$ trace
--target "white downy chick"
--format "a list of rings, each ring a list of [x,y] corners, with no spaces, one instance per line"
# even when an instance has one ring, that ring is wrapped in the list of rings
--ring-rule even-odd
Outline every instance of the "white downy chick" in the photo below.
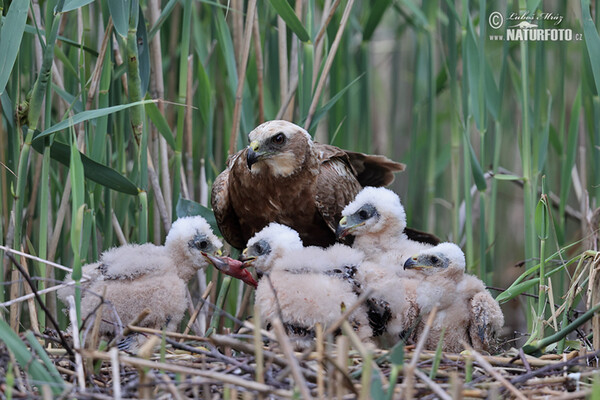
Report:
[[[255,267],[260,277],[256,294],[255,302],[260,306],[262,319],[268,323],[279,316],[298,350],[306,347],[313,340],[315,324],[320,323],[326,329],[339,319],[343,311],[343,307],[350,308],[358,299],[351,281],[346,279],[345,272],[348,268],[355,268],[362,258],[362,254],[346,246],[336,245],[328,249],[317,247],[303,247],[299,235],[289,227],[274,223],[271,223],[249,240],[243,255],[244,262]],[[350,317],[350,321],[360,338],[367,341],[372,335],[367,318],[366,309],[361,305]]]
[[[428,314],[437,304],[438,310],[426,342],[426,348],[432,350],[436,348],[445,326],[443,350],[451,352],[459,352],[463,350],[462,340],[469,343],[478,351],[490,351],[494,343],[497,333],[503,325],[504,319],[500,307],[487,291],[482,281],[471,275],[465,274],[465,261],[464,254],[457,245],[450,243],[443,243],[432,248],[421,251],[419,255],[408,259],[405,264],[404,268],[419,272],[421,279],[418,285],[416,300],[421,312],[422,320],[416,334],[420,336]]]
[[[141,326],[160,329],[174,330],[182,319],[187,306],[186,285],[196,271],[207,266],[208,262],[202,253],[212,254],[217,253],[222,245],[221,241],[214,235],[208,223],[200,216],[180,218],[174,222],[163,247],[148,243],[140,245],[130,244],[110,249],[103,253],[97,262],[83,266],[83,273],[89,276],[90,280],[82,284],[81,311],[84,320],[96,312],[101,301],[100,295],[106,290],[104,301],[108,303],[104,305],[101,318],[100,333],[109,338],[119,334],[121,329],[129,324],[147,307],[152,312],[141,322]],[[58,296],[65,303],[66,297],[74,293],[74,288],[72,286],[59,290]],[[65,277],[65,282],[71,281],[71,273]]]
[[[384,188],[366,187],[357,194],[353,201],[346,206],[342,212],[343,217],[338,224],[337,234],[340,239],[350,235],[354,236],[352,247],[363,252],[366,260],[374,262],[381,266],[392,269],[400,275],[412,276],[410,272],[405,273],[402,267],[405,260],[422,250],[433,247],[431,244],[419,242],[409,239],[404,232],[406,225],[406,214],[397,194],[390,190]]]

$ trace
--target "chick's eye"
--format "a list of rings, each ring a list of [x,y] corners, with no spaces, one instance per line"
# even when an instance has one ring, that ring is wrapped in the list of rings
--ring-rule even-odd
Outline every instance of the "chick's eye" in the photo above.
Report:
[[[264,249],[263,248],[260,244],[256,244],[258,245],[255,245],[255,249],[257,254],[259,254],[259,255],[263,253]]]
[[[281,132],[273,136],[272,141],[274,144],[283,144],[285,140],[285,135]]]
[[[207,248],[208,246],[208,241],[204,240],[203,240],[198,243],[198,245],[199,249],[203,250]]]
[[[438,257],[434,256],[431,256],[430,259],[431,262],[435,264],[438,263],[439,260]]]
[[[369,215],[368,211],[364,210],[360,210],[359,213],[359,217],[363,220],[367,219],[368,217],[369,219]]]

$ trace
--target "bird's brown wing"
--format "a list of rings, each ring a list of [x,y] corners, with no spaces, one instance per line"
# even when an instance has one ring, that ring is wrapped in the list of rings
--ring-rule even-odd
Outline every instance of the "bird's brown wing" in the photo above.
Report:
[[[358,180],[363,187],[368,186],[380,187],[387,186],[393,182],[395,172],[399,172],[404,170],[406,166],[402,163],[396,162],[382,155],[370,155],[362,153],[345,150],[351,164],[356,172]]]
[[[230,199],[230,180],[231,168],[235,168],[235,162],[241,153],[237,152],[228,162],[229,167],[218,175],[213,184],[211,194],[211,203],[218,227],[225,240],[234,247],[240,249],[244,247],[246,243],[243,237],[238,217],[235,212]]]
[[[319,174],[316,183],[315,203],[319,211],[329,228],[334,232],[341,217],[341,212],[348,203],[353,200],[357,193],[361,190],[361,186],[356,177],[355,172],[345,152],[337,147],[321,144],[317,144],[317,154],[321,160],[321,164]]]
[[[409,239],[418,242],[428,244],[435,246],[441,243],[441,239],[435,235],[427,232],[421,231],[413,228],[405,227],[404,232]]]

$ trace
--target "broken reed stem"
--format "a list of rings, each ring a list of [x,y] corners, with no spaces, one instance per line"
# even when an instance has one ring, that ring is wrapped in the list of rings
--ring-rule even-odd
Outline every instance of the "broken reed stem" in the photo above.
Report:
[[[327,58],[321,75],[318,82],[309,110],[304,127],[307,131],[310,129],[311,123],[319,101],[321,94],[323,90],[336,53],[348,20],[355,0],[349,0],[344,11],[339,27]]]
[[[228,374],[217,372],[209,371],[172,364],[142,359],[118,354],[118,362],[136,367],[144,367],[171,372],[184,375],[197,376],[216,381],[234,385],[262,393],[288,398],[292,398],[293,392],[280,389],[275,389],[265,384],[261,384]],[[79,350],[82,356],[96,359],[110,361],[110,353],[97,351]]]
[[[282,351],[289,364],[293,376],[301,395],[304,400],[312,399],[310,393],[300,369],[298,359],[294,356],[292,347],[289,340],[282,323],[279,318],[275,318],[272,322],[273,328]]]
[[[256,8],[256,0],[250,0],[247,9],[247,14],[245,22],[244,37],[244,44],[240,66],[238,73],[238,84],[236,92],[235,104],[234,108],[232,128],[230,138],[229,155],[235,153],[241,116],[241,110],[244,84],[246,76],[246,69],[249,56],[249,50],[252,37],[252,31],[254,23],[254,19]]]
[[[323,361],[324,359],[323,354],[325,350],[325,345],[324,341],[323,328],[321,324],[317,323],[315,327],[316,353],[317,351],[317,392],[319,400],[325,398],[325,383],[324,377],[325,371],[323,367]]]

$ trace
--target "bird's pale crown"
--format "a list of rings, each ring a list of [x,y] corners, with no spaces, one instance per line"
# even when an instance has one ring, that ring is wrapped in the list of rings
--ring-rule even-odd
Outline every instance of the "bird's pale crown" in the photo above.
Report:
[[[372,232],[378,231],[386,225],[389,225],[391,221],[395,224],[399,232],[402,232],[406,226],[406,215],[403,207],[397,194],[392,191],[385,188],[365,187],[356,195],[355,199],[346,206],[342,212],[343,217],[349,216],[359,211],[359,209],[367,204],[373,206],[379,215],[381,220],[375,224],[370,226],[368,230]]]

